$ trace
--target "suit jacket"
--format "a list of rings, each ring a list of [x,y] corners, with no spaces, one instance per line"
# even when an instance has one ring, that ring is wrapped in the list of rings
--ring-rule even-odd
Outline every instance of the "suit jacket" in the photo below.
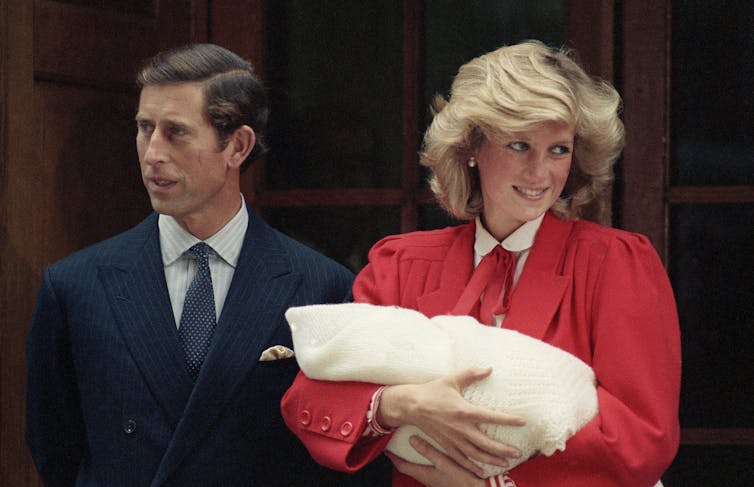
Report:
[[[646,237],[581,221],[562,221],[550,213],[546,214],[513,295],[503,326],[542,340],[578,356],[595,370],[600,414],[567,442],[565,451],[533,458],[509,472],[518,487],[548,486],[573,487],[653,486],[673,459],[679,443],[678,405],[680,386],[680,336],[674,298],[666,273],[656,253]],[[473,271],[474,222],[456,227],[389,237],[376,244],[370,252],[370,262],[354,282],[354,298],[358,301],[417,309],[428,316],[451,314]],[[299,374],[283,400],[283,417],[319,462],[346,471],[357,470],[381,453],[389,437],[367,444],[323,433],[316,428],[319,417],[326,415],[338,423],[349,421],[364,429],[366,406],[376,386],[368,384],[318,382]],[[324,395],[344,397],[340,411],[319,399]],[[396,473],[393,486],[411,486],[419,483]],[[300,418],[312,416],[306,425]]]
[[[69,256],[45,270],[28,339],[27,440],[38,471],[47,486],[182,486],[327,485],[363,485],[358,479],[333,473],[316,465],[293,435],[285,427],[279,413],[279,400],[298,370],[295,358],[258,362],[263,350],[278,344],[292,348],[290,332],[283,316],[287,307],[298,305],[348,300],[353,275],[341,266],[276,231],[250,212],[249,224],[235,273],[205,361],[196,382],[189,377],[177,332],[164,275],[156,213],[124,233]]]

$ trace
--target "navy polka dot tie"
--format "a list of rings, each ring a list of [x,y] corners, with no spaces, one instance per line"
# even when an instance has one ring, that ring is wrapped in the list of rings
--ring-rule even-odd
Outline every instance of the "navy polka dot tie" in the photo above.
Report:
[[[210,248],[207,244],[200,242],[186,251],[196,258],[197,263],[195,276],[187,291],[179,328],[179,334],[186,357],[189,371],[192,377],[196,378],[209,345],[216,322],[214,295],[208,259]]]

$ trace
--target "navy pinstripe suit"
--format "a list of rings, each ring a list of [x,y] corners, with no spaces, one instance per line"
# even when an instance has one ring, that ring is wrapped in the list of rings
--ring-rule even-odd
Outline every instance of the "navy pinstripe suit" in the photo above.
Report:
[[[294,359],[258,362],[261,352],[274,344],[292,348],[290,333],[283,317],[286,308],[296,305],[347,300],[353,276],[348,270],[276,231],[250,212],[249,226],[234,277],[203,368],[195,384],[188,374],[170,304],[161,257],[156,213],[126,232],[76,253],[50,266],[44,273],[28,339],[27,439],[38,470],[47,486],[121,486],[388,485],[389,479],[375,481],[374,472],[364,474],[369,482],[328,471],[314,464],[306,451],[282,423],[278,402],[298,370]]]

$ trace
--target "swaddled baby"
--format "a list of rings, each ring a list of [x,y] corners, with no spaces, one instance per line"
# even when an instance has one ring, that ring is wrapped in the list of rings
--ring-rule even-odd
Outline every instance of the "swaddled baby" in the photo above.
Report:
[[[491,438],[519,449],[522,455],[520,460],[511,459],[509,470],[538,452],[547,455],[565,449],[566,441],[597,414],[598,407],[594,373],[590,367],[572,354],[515,331],[486,326],[467,316],[439,316],[428,318],[416,310],[359,303],[316,305],[290,308],[285,314],[292,331],[295,355],[301,369],[309,378],[333,381],[358,381],[389,385],[426,382],[472,367],[493,367],[491,376],[467,386],[462,395],[473,404],[520,416],[526,419],[526,426],[513,426],[482,424],[479,428]],[[440,446],[415,426],[407,425],[397,429],[387,447],[389,451],[411,462],[429,464],[408,442],[409,436],[417,434],[441,450]],[[508,469],[482,463],[486,477],[496,475]]]

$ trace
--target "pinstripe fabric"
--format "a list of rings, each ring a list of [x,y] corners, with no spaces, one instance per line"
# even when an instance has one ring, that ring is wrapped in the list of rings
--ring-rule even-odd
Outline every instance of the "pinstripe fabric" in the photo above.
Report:
[[[294,359],[258,362],[261,352],[273,345],[293,346],[283,312],[290,306],[343,301],[350,297],[351,272],[269,227],[251,212],[248,226],[228,292],[206,359],[194,385],[186,369],[165,276],[156,213],[127,232],[68,257],[45,270],[28,341],[27,434],[32,455],[45,485],[106,485],[110,487],[204,485],[250,486],[259,485],[361,485],[376,472],[365,472],[364,477],[347,477],[317,466],[280,418],[279,401],[298,370]]]

